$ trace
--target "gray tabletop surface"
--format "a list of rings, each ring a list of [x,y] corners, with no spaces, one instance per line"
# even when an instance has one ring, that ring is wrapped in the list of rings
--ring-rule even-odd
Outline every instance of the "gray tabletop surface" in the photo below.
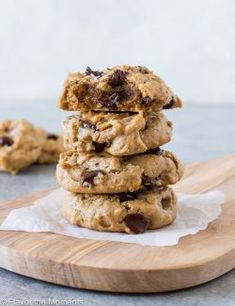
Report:
[[[215,280],[200,286],[175,292],[158,294],[129,294],[105,293],[68,288],[47,283],[25,277],[0,269],[0,305],[37,305],[68,305],[69,301],[73,305],[164,305],[168,306],[173,305],[212,305],[216,306],[227,305],[235,306],[235,274],[234,270]],[[165,147],[175,152],[180,159],[185,163],[197,162],[218,157],[235,152],[235,104],[199,104],[187,103],[183,110],[170,110],[165,112],[168,118],[174,122],[174,133],[173,140]],[[36,124],[47,129],[52,132],[60,132],[62,119],[69,114],[56,109],[53,101],[44,102],[36,101],[0,101],[0,119],[9,118],[26,118]],[[11,199],[26,193],[54,186],[56,185],[55,174],[55,166],[31,166],[16,177],[5,173],[0,173],[0,201]]]

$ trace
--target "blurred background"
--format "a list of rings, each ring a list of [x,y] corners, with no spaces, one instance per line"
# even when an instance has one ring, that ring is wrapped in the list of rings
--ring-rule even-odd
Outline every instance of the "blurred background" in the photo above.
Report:
[[[0,118],[18,118],[23,117],[37,124],[54,131],[60,130],[61,120],[68,114],[56,109],[56,101],[61,91],[63,82],[69,71],[84,71],[88,65],[95,69],[100,69],[118,64],[144,65],[158,73],[185,102],[184,110],[167,111],[167,116],[175,122],[174,138],[168,147],[173,150],[186,162],[192,162],[224,155],[235,151],[234,133],[235,97],[235,16],[235,1],[231,0],[109,0],[45,0],[0,1]]]
[[[10,0],[6,1],[0,0],[0,67],[1,71],[0,94],[0,99],[40,99],[42,104],[46,99],[55,100],[61,88],[62,82],[68,71],[84,70],[88,64],[98,70],[108,66],[125,63],[136,65],[146,65],[160,75],[187,101],[201,103],[219,103],[234,102],[235,67],[235,1],[231,0],[115,0],[49,0],[45,1],[37,0]]]

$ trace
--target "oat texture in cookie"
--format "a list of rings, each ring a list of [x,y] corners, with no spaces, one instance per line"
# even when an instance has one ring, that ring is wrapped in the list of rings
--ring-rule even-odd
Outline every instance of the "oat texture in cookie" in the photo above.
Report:
[[[73,149],[82,152],[86,152],[93,151],[99,153],[103,151],[116,156],[131,155],[145,152],[150,149],[158,147],[170,141],[172,134],[172,123],[168,120],[162,112],[155,112],[143,113],[142,111],[138,113],[130,113],[124,112],[120,113],[112,112],[97,112],[92,111],[88,112],[80,112],[75,115],[70,116],[63,122],[65,149]]]
[[[168,187],[163,187],[165,188],[133,192],[135,193],[124,193],[107,195],[76,194],[68,192],[65,197],[63,207],[61,211],[63,216],[71,223],[80,226],[100,231],[122,232],[138,234],[144,232],[148,229],[156,229],[161,228],[172,223],[176,216],[177,199],[172,189]]]
[[[145,154],[136,155],[125,157],[119,157],[104,153],[81,153],[74,151],[67,151],[61,154],[59,162],[57,166],[57,179],[60,186],[69,191],[77,193],[111,193],[132,192],[144,188],[153,188],[157,186],[165,186],[176,183],[183,176],[183,166],[173,153],[158,148],[149,151]]]

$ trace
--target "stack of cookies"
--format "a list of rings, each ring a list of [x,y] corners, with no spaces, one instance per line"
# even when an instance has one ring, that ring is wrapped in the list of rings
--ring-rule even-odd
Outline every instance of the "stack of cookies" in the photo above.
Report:
[[[62,214],[70,223],[100,231],[107,231],[133,233],[142,233],[148,229],[155,229],[163,227],[173,222],[176,216],[176,195],[169,186],[179,181],[183,174],[183,166],[173,153],[164,150],[159,147],[171,141],[172,131],[172,124],[165,116],[161,110],[182,107],[182,102],[167,86],[161,79],[146,68],[141,66],[117,66],[103,71],[94,71],[88,67],[85,73],[73,73],[69,75],[65,82],[62,95],[59,100],[59,107],[68,111],[77,111],[74,115],[68,117],[63,123],[65,152],[61,154],[57,168],[57,181],[67,191],[62,210]]]

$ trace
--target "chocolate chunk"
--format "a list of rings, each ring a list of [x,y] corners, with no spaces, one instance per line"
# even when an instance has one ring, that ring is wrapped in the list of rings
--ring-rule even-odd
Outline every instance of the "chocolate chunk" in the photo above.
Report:
[[[119,69],[114,71],[113,76],[112,74],[108,80],[108,84],[113,87],[123,85],[125,83],[126,79],[126,75],[127,73]]]
[[[122,88],[123,87],[118,87],[114,90],[116,91],[107,92],[103,92],[101,91],[93,93],[94,98],[97,103],[99,103],[105,107],[106,107],[110,110],[108,111],[116,111],[117,109],[117,104],[122,102],[130,98],[133,94],[133,90],[130,90],[132,89],[128,87]]]
[[[170,102],[162,107],[164,108],[162,109],[169,109],[173,108],[175,103],[174,98],[172,98]]]
[[[89,121],[82,121],[81,119],[80,124],[80,126],[83,128],[95,129],[94,130],[96,129],[96,125]]]
[[[50,134],[47,135],[47,139],[57,140],[59,136],[55,134],[50,133]]]
[[[109,97],[109,103],[112,105],[114,105],[120,101],[120,97],[121,98],[119,93],[112,93]]]
[[[122,202],[129,201],[136,199],[137,195],[137,193],[127,193],[123,192],[125,193],[119,193],[115,194],[115,197],[119,199],[121,203]]]
[[[88,75],[92,75],[96,77],[101,77],[103,74],[104,73],[100,71],[96,71],[92,70],[89,66],[86,68],[86,70],[85,74]]]
[[[120,103],[121,102],[130,98],[133,93],[131,90],[127,89],[123,89],[123,90],[117,92],[113,92],[107,99],[104,103],[109,109],[110,110],[115,110],[116,108],[116,104]]]
[[[151,154],[162,155],[165,151],[159,147],[156,148],[152,149],[151,149],[145,152],[147,153],[144,154]]]
[[[1,136],[0,139],[0,146],[12,146],[14,142],[10,137],[5,136]]]
[[[100,143],[93,141],[92,144],[94,145],[95,149],[94,151],[98,153],[103,151],[106,144],[107,143]]]
[[[149,222],[142,214],[138,213],[133,213],[135,214],[128,214],[123,220],[129,229],[136,234],[142,233],[145,232],[148,227]]]
[[[134,92],[133,91],[130,87],[125,87],[124,89],[120,90],[119,89],[119,93],[118,91],[121,100],[125,100],[130,99],[133,95]]]
[[[153,102],[153,101],[150,97],[146,96],[147,97],[143,97],[141,100],[141,104],[145,106],[148,106],[152,104]]]
[[[156,186],[157,178],[151,177],[149,177],[143,174],[142,177],[142,185],[143,185],[150,188],[154,188]]]
[[[167,198],[163,198],[161,201],[161,204],[164,210],[170,209],[169,208],[171,205],[171,200],[168,196]]]
[[[93,186],[94,186],[94,178],[100,173],[104,173],[104,171],[100,170],[94,170],[92,171],[84,171],[82,174],[82,184],[85,183],[87,183]]]
[[[99,99],[99,98],[97,99],[100,104],[106,107],[110,110],[115,110],[116,108],[116,102],[117,104],[120,100],[120,97],[118,93],[113,93],[110,95],[104,96]]]

